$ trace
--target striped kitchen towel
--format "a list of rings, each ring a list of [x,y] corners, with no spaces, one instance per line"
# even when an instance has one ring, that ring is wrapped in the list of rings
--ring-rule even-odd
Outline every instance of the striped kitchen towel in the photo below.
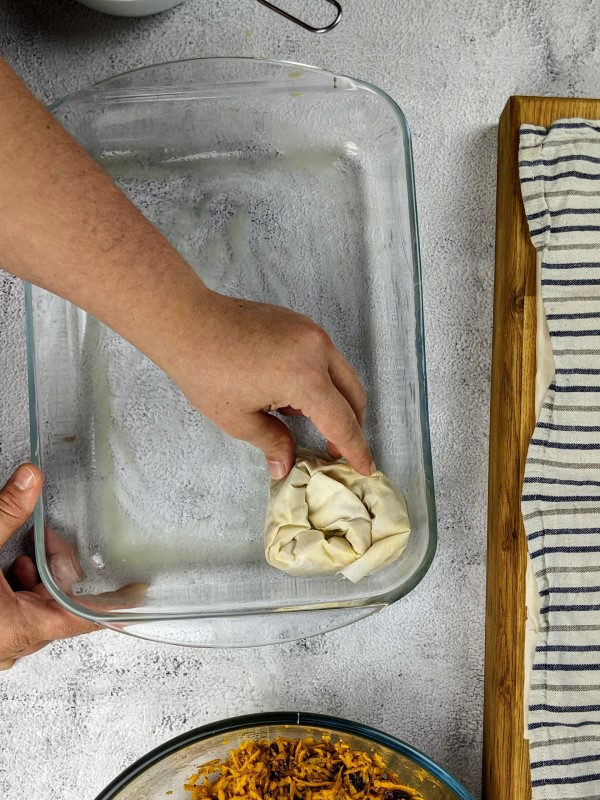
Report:
[[[545,396],[528,452],[522,500],[522,509],[530,555],[540,597],[539,632],[531,674],[528,717],[533,800],[600,800],[600,123],[574,119],[555,122],[549,129],[527,125],[521,127],[519,161],[521,186],[531,237],[541,261],[541,291],[554,357],[555,374]]]

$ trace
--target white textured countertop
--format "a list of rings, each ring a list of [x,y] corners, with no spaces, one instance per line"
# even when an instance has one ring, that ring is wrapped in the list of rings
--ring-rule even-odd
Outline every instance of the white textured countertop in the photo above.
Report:
[[[338,30],[320,37],[305,32],[250,0],[189,0],[174,10],[152,18],[136,20],[110,18],[85,10],[71,0],[5,0],[0,7],[0,50],[46,102],[115,73],[155,62],[205,55],[265,56],[311,63],[368,80],[386,89],[405,111],[413,131],[422,252],[431,424],[439,526],[439,548],[432,569],[417,589],[399,604],[350,628],[298,643],[249,651],[195,651],[149,643],[108,632],[50,646],[0,676],[0,794],[8,800],[22,800],[33,792],[38,800],[89,800],[122,769],[158,743],[198,725],[237,714],[280,709],[331,713],[369,723],[410,742],[444,765],[477,794],[480,784],[484,641],[487,441],[493,282],[496,124],[507,97],[514,93],[597,96],[600,91],[597,4],[589,1],[471,0],[342,0],[345,14]],[[0,471],[2,479],[29,454],[22,295],[19,283],[0,272]],[[315,0],[295,0],[298,8],[315,8]]]

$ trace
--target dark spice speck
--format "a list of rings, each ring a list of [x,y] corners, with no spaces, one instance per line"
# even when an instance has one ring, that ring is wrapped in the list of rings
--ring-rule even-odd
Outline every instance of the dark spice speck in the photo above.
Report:
[[[284,760],[279,760],[274,762],[271,768],[270,779],[274,781],[280,781],[286,776],[287,772],[287,768]]]
[[[349,773],[348,777],[352,785],[357,792],[359,792],[363,790],[365,786],[365,782],[361,776],[357,773]]]

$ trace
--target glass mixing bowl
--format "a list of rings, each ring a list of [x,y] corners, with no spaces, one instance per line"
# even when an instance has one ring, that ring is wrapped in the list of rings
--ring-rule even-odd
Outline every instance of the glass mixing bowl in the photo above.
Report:
[[[199,415],[164,374],[125,341],[79,309],[40,288],[26,286],[32,453],[46,475],[44,494],[34,514],[38,570],[52,595],[68,610],[108,627],[154,640],[201,646],[244,646],[295,639],[339,627],[381,609],[411,591],[427,571],[437,543],[428,424],[418,238],[409,129],[401,110],[384,92],[364,82],[302,65],[242,59],[202,59],[161,65],[118,76],[57,102],[52,111],[187,259],[211,288],[231,295],[290,306],[320,322],[359,373],[370,396],[366,430],[377,464],[406,495],[412,530],[407,550],[395,564],[355,584],[339,577],[293,578],[269,566],[264,559],[263,527],[269,480],[262,455],[247,444],[231,439]],[[67,595],[55,580],[42,535],[48,523],[77,549],[84,577]],[[299,445],[320,449],[323,443],[306,419],[290,422]]]
[[[229,751],[236,748],[246,740],[269,740],[279,736],[290,738],[322,737],[329,734],[333,741],[342,740],[354,748],[381,755],[388,768],[397,774],[402,782],[419,791],[425,800],[473,800],[472,795],[449,773],[426,756],[402,741],[367,726],[333,717],[298,713],[258,714],[235,718],[199,728],[170,740],[149,753],[127,769],[99,794],[96,800],[163,800],[167,796],[172,800],[189,800],[190,794],[183,789],[183,785],[195,771],[196,767],[213,759],[226,757]]]

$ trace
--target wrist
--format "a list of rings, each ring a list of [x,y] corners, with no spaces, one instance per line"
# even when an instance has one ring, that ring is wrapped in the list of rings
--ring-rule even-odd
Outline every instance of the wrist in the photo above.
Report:
[[[147,340],[152,342],[150,352],[145,353],[174,380],[180,385],[189,371],[192,359],[197,359],[199,353],[205,345],[210,328],[209,311],[212,304],[211,299],[214,294],[188,266],[189,272],[176,288],[171,286],[166,287],[159,319],[147,320],[153,329]]]
[[[163,309],[163,316],[160,325],[156,326],[153,334],[154,344],[151,352],[144,352],[180,386],[189,383],[191,372],[199,367],[199,354],[207,353],[214,338],[214,307],[220,295],[209,289],[190,269],[191,274],[178,288],[177,292],[168,291],[168,303]]]

